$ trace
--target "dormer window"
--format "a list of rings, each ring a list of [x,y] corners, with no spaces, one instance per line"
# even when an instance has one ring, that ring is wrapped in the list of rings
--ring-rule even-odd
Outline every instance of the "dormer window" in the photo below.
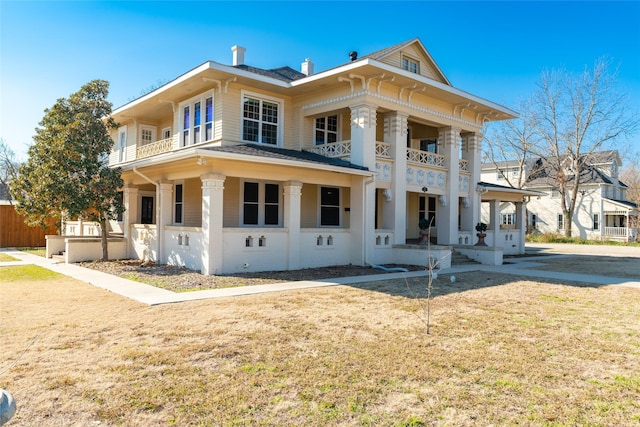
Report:
[[[404,56],[402,59],[402,68],[413,73],[419,74],[420,72],[419,63],[418,61],[408,57]]]

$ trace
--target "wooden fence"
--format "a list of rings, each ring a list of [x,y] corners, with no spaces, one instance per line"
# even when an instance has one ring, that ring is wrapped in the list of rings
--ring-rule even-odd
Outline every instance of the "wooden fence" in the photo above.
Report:
[[[47,230],[44,230],[40,227],[30,227],[25,224],[24,217],[17,213],[13,205],[3,204],[0,207],[0,248],[9,247],[44,247],[46,244],[45,235],[50,234],[58,234],[52,219]]]

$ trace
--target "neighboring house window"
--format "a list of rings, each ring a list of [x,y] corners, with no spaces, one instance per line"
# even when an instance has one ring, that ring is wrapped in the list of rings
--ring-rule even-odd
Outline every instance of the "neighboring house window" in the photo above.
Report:
[[[339,188],[331,187],[320,187],[320,226],[340,226],[340,192]]]
[[[119,155],[118,156],[119,162],[122,162],[126,160],[127,130],[126,126],[119,128],[118,133],[118,151]]]
[[[242,137],[244,141],[268,144],[273,145],[278,145],[280,129],[280,102],[272,100],[264,99],[253,96],[243,96],[243,122]]]
[[[518,177],[519,175],[519,168],[512,168],[511,173],[513,177]]]
[[[407,57],[403,57],[402,60],[402,69],[409,71],[413,73],[418,73],[419,75],[420,70],[418,61],[415,60]]]
[[[183,224],[184,202],[184,196],[183,192],[184,188],[183,184],[176,184],[174,191],[174,224]]]
[[[140,141],[140,146],[143,146],[151,143],[155,141],[155,133],[156,131],[154,127],[146,126],[142,125],[144,126],[141,126]]]
[[[508,213],[504,214],[501,214],[501,225],[511,225],[515,224],[515,213]]]
[[[497,179],[500,180],[505,180],[506,170],[502,169],[498,169],[497,174]]]
[[[437,140],[435,139],[423,139],[425,140],[420,140],[420,150],[432,153],[437,153]]]
[[[243,225],[276,226],[280,224],[280,189],[279,184],[251,182],[244,182],[243,189]]]
[[[557,217],[557,224],[558,230],[564,230],[565,226],[564,225],[564,216],[561,212]]]
[[[338,115],[333,115],[329,116],[316,118],[315,123],[315,145],[319,145],[331,143],[338,141]]]
[[[593,214],[593,230],[598,230],[600,229],[599,218],[599,214]]]
[[[419,220],[426,218],[431,227],[436,227],[436,197],[419,196]]]
[[[162,131],[162,140],[171,138],[171,128],[169,127],[167,128],[163,128]]]
[[[531,216],[530,225],[531,229],[537,229],[537,215],[532,213]]]
[[[182,147],[197,144],[211,140],[213,137],[213,97],[206,94],[202,94],[187,101],[181,104],[181,113],[182,117],[180,122],[182,127],[181,132],[182,137],[181,144]],[[203,105],[204,107],[204,133],[202,129],[203,119]]]

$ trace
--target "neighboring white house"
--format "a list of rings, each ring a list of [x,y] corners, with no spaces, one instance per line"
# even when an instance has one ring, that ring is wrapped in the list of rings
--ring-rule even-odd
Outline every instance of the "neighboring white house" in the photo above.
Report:
[[[113,132],[114,145],[109,164],[123,168],[125,215],[110,225],[126,239],[129,257],[187,266],[207,274],[294,269],[344,264],[361,265],[391,263],[426,264],[425,248],[417,246],[420,218],[434,219],[431,231],[432,253],[444,261],[453,246],[484,263],[501,264],[503,253],[524,253],[523,196],[532,192],[480,185],[482,126],[491,121],[515,118],[516,112],[453,87],[418,38],[363,56],[351,51],[345,64],[317,73],[310,59],[301,63],[301,72],[288,67],[262,69],[245,64],[246,48],[234,46],[231,66],[208,61],[155,90],[113,111],[113,117],[120,127]],[[520,226],[506,232],[492,226],[487,249],[474,247],[482,199],[495,205],[505,198],[516,203],[520,212]]]
[[[618,179],[618,170],[621,165],[619,153],[615,150],[594,152],[586,157],[586,166],[580,179],[580,186],[576,208],[572,222],[572,236],[588,239],[629,241],[638,237],[638,206],[634,203],[626,200],[627,186]],[[490,163],[482,164],[482,181],[505,185],[521,185],[527,189],[542,192],[540,196],[531,197],[527,204],[529,230],[543,233],[563,233],[568,221],[562,212],[561,203],[556,174],[549,165],[557,162],[546,162],[539,158],[527,159],[523,169],[517,161]],[[509,227],[515,217],[512,206],[504,205],[500,209],[501,227]],[[566,169],[567,174],[571,180],[572,171]]]

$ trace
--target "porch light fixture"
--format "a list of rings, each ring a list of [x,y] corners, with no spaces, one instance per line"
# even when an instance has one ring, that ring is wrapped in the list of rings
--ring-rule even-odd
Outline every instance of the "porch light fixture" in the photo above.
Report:
[[[429,192],[428,191],[428,188],[426,187],[422,187],[422,191],[425,193]]]

